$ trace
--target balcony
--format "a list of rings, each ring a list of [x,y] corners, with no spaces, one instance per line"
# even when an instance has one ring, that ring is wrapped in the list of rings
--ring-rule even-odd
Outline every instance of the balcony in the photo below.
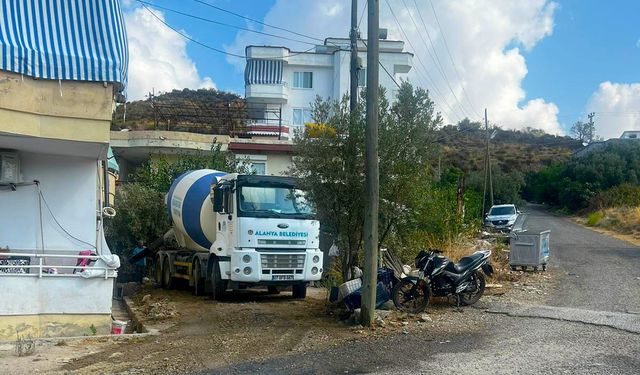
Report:
[[[288,102],[289,92],[288,86],[285,81],[281,83],[273,84],[262,84],[258,83],[248,84],[245,85],[245,96],[248,101],[256,103],[263,103],[282,104]]]
[[[285,140],[290,138],[289,134],[290,130],[289,126],[278,120],[266,119],[259,120],[248,120],[246,127],[246,133],[252,137],[277,137],[278,139]]]

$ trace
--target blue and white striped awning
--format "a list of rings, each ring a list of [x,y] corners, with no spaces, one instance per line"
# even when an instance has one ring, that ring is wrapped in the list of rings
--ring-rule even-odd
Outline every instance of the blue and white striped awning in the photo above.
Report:
[[[252,59],[248,59],[246,63],[245,72],[245,84],[282,84],[283,66],[283,60]]]
[[[120,83],[118,89],[122,91],[127,80],[128,55],[125,25],[118,0],[0,0],[0,69],[43,79],[111,82]]]

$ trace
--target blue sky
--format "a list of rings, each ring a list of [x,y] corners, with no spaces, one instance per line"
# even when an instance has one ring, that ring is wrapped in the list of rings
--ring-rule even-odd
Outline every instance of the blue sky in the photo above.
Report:
[[[447,42],[462,76],[459,81],[452,67],[448,66],[449,85],[460,97],[433,97],[447,119],[454,122],[466,113],[477,113],[487,106],[492,120],[505,127],[517,128],[527,126],[539,127],[551,132],[566,132],[574,121],[585,118],[587,111],[596,111],[603,135],[613,136],[622,129],[640,126],[640,114],[636,117],[632,111],[640,111],[640,35],[639,21],[640,1],[531,0],[474,2],[433,0],[434,12],[430,12],[428,0],[389,0],[407,31],[410,41],[425,62],[424,73],[414,60],[414,71],[407,77],[415,83],[428,85],[418,79],[432,69],[426,50],[431,46],[421,44],[417,30],[411,30],[411,17],[423,16],[435,40],[435,51],[443,62],[448,62],[443,41]],[[132,51],[132,60],[141,60],[139,76],[148,76],[139,83],[132,79],[132,85],[157,86],[166,89],[173,86],[217,88],[243,94],[242,60],[211,51],[191,42],[186,42],[181,52],[180,37],[168,30],[155,19],[144,21],[140,12],[126,20],[132,44],[149,43],[147,53]],[[349,0],[319,0],[315,2],[292,0],[203,0],[225,9],[321,38],[347,35]],[[249,33],[188,18],[159,8],[165,7],[217,21],[278,34],[286,34],[208,7],[193,1],[146,0],[158,6],[152,9],[169,24],[203,43],[229,52],[242,53],[245,44],[279,44],[301,49],[309,46]],[[402,39],[384,0],[381,4],[381,26],[388,27],[391,37]],[[134,15],[141,4],[134,0],[123,0],[125,13]],[[448,91],[447,82],[431,71],[434,83],[444,96]],[[475,111],[459,103],[463,92],[469,95]],[[184,71],[189,71],[189,77],[178,77]],[[155,56],[153,61],[144,61],[150,54]],[[163,74],[177,75],[164,80]],[[443,28],[437,28],[436,15]],[[360,11],[365,2],[360,0]]]
[[[604,1],[562,0],[555,16],[555,27],[552,35],[544,39],[529,53],[525,55],[527,59],[528,74],[523,82],[523,87],[529,96],[539,96],[557,104],[560,109],[560,121],[569,122],[584,118],[585,104],[601,82],[605,81],[620,82],[640,82],[640,1]]]

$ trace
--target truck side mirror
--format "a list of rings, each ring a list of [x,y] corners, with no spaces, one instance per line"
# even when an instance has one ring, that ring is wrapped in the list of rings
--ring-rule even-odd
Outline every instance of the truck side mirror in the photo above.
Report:
[[[224,199],[224,191],[218,186],[217,185],[214,189],[213,200],[213,208],[214,212],[221,213],[224,211],[224,203],[223,205]]]

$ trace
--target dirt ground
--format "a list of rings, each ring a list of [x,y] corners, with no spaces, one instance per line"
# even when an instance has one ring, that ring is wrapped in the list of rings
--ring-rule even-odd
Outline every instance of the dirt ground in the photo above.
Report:
[[[435,300],[427,310],[428,314],[411,316],[394,311],[381,312],[385,320],[371,329],[349,325],[328,314],[325,306],[326,290],[319,288],[309,288],[306,300],[293,300],[289,291],[273,296],[261,291],[247,291],[235,294],[229,301],[217,302],[205,297],[195,297],[186,290],[164,290],[147,286],[132,297],[136,313],[146,327],[157,334],[123,340],[100,338],[39,343],[34,354],[26,357],[17,357],[9,344],[0,349],[0,372],[16,374],[176,374],[227,366],[235,363],[262,360],[298,352],[308,352],[362,340],[373,340],[395,334],[400,340],[403,334],[422,331],[443,340],[453,335],[483,329],[485,319],[492,319],[488,314],[464,314],[465,310],[458,310],[447,301]],[[486,301],[521,301],[544,300],[548,289],[554,287],[550,273],[523,273],[518,271],[513,274],[514,281],[501,281],[501,286],[487,289]]]

